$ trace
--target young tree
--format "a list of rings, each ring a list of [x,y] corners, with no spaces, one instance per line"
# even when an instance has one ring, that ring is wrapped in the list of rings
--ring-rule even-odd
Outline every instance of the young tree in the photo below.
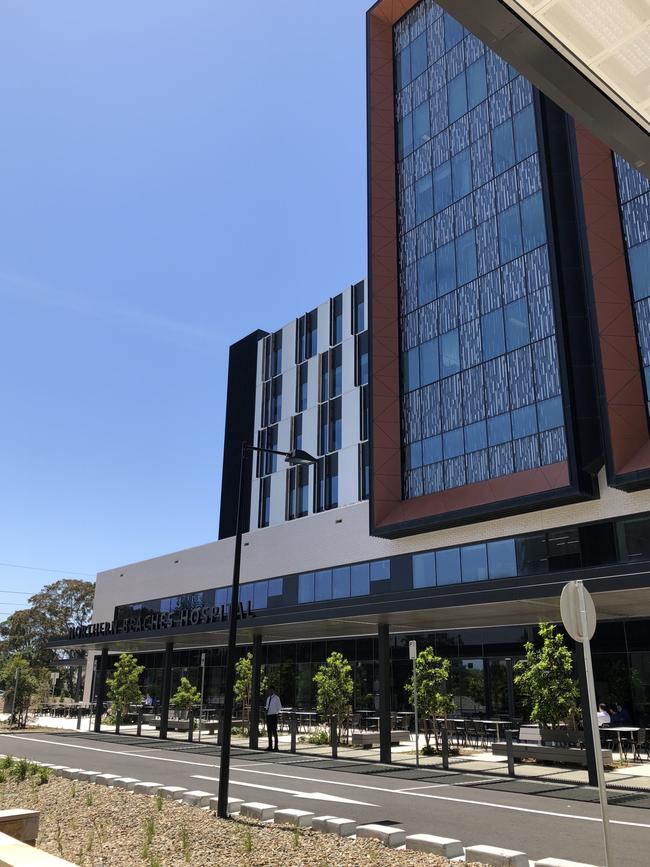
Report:
[[[188,712],[194,707],[200,705],[201,701],[201,694],[199,690],[193,686],[187,677],[183,676],[180,680],[179,686],[170,701],[171,705],[178,710]]]
[[[242,720],[245,720],[252,703],[252,661],[253,657],[251,651],[236,661],[236,678],[234,686],[234,700],[242,706]],[[260,679],[260,695],[264,693],[267,687],[268,678],[262,668]],[[259,701],[260,696],[258,696],[254,699]]]
[[[349,712],[353,691],[352,667],[340,652],[332,652],[323,665],[319,669],[313,678],[316,688],[318,712],[333,720],[333,725],[336,725],[337,720]]]
[[[515,663],[515,683],[520,690],[530,712],[531,721],[547,727],[555,727],[562,721],[575,717],[579,691],[577,679],[573,677],[573,661],[571,653],[564,643],[564,635],[552,624],[540,622],[538,628],[538,635],[542,643],[538,650],[532,642],[527,642],[524,646],[526,658]]]
[[[430,748],[430,737],[433,730],[437,750],[439,746],[436,719],[440,714],[446,719],[448,713],[454,709],[453,698],[445,691],[450,672],[450,661],[436,655],[431,647],[426,647],[417,655],[416,663],[418,712],[426,722],[424,732],[427,752]],[[411,704],[414,705],[414,693],[412,677],[405,686]]]
[[[121,653],[117,661],[112,674],[107,680],[107,691],[108,697],[124,716],[128,711],[129,705],[143,702],[143,696],[139,686],[139,680],[146,666],[139,664],[133,655],[126,653]]]
[[[12,704],[12,710],[11,721],[18,724],[22,728],[26,727],[31,697],[37,690],[39,683],[38,673],[31,669],[29,662],[23,655],[16,653],[4,663],[0,676],[6,687],[6,693]]]

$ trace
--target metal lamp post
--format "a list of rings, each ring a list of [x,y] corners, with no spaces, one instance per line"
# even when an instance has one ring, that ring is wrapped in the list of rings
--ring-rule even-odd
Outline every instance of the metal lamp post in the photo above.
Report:
[[[282,456],[290,466],[301,466],[315,464],[317,459],[305,451],[297,449],[287,452],[257,447],[247,443],[242,443],[240,470],[234,557],[229,617],[229,631],[226,670],[224,704],[222,723],[222,738],[219,777],[217,816],[224,819],[228,818],[228,798],[231,744],[231,734],[234,698],[235,664],[241,557],[244,519],[243,515],[246,460],[253,452],[259,452]]]

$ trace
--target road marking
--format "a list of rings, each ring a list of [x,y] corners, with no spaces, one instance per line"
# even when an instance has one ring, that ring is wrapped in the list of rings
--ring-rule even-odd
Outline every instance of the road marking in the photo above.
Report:
[[[300,799],[326,801],[379,808],[380,805],[349,799],[334,795],[330,795],[318,792],[304,792],[297,790],[268,786],[247,782],[236,781],[231,778],[230,784],[288,794]],[[218,778],[201,775],[192,775],[192,778],[208,781],[218,782]]]
[[[401,788],[395,791],[401,794],[404,793],[408,793],[425,789],[438,788],[448,786],[451,784],[432,784],[428,785],[413,787]]]
[[[568,819],[601,823],[602,818],[566,813],[561,813],[532,808],[528,808],[490,802],[410,791],[403,793],[407,796],[425,798],[475,806],[486,807],[516,812]],[[99,748],[35,738],[23,735],[0,734],[0,737],[67,747],[73,749],[78,749],[157,761],[190,765],[201,767],[218,767],[218,765],[135,753],[126,751],[108,750]],[[343,786],[393,794],[399,793],[400,789],[393,789],[329,780],[274,773],[233,765],[237,771],[298,780],[323,783],[332,786]],[[650,824],[611,819],[609,823],[623,826],[650,829]]]

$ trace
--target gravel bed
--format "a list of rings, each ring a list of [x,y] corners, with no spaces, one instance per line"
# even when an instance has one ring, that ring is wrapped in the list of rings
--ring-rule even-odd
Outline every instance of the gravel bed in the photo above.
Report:
[[[392,850],[373,840],[348,840],[314,832],[241,820],[220,820],[211,812],[179,803],[56,777],[52,777],[48,783],[38,786],[32,778],[18,784],[12,778],[0,784],[0,810],[20,807],[42,811],[37,846],[83,867],[181,867],[189,863],[199,867],[355,867],[370,865],[376,867],[454,867],[446,858],[401,850]],[[465,867],[482,867],[478,863]]]

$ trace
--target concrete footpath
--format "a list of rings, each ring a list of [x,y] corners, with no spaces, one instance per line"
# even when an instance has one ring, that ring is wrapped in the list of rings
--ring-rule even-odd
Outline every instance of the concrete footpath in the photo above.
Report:
[[[533,860],[552,856],[590,864],[603,864],[601,825],[595,790],[556,779],[511,779],[456,769],[416,768],[284,753],[271,754],[234,749],[231,770],[231,796],[344,817],[360,823],[394,824],[410,834],[425,833],[460,839],[467,845],[485,844],[525,851]],[[214,747],[107,735],[80,736],[69,732],[0,735],[0,752],[46,762],[135,777],[139,779],[217,793],[219,758]],[[650,846],[650,793],[625,790],[610,792],[613,842],[620,867],[648,867]]]

